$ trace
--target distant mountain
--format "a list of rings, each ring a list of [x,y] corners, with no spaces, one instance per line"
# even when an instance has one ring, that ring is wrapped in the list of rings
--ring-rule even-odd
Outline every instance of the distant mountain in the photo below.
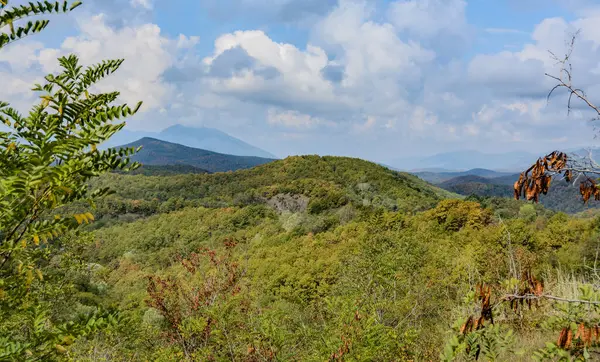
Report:
[[[516,174],[512,174],[498,177],[493,177],[490,181],[495,184],[506,185],[511,186],[511,188],[514,184],[519,178],[520,174],[518,173],[514,173]]]
[[[476,168],[481,168],[497,170],[504,170],[517,171],[532,164],[540,155],[523,152],[511,152],[495,154],[488,154],[473,150],[464,150],[437,154],[432,156],[422,157],[403,158],[394,160],[390,164],[399,169],[405,170],[426,169],[430,168],[437,169],[462,170],[468,170]]]
[[[475,195],[485,197],[507,197],[512,198],[514,194],[513,187],[515,181],[519,178],[519,174],[510,174],[498,177],[484,177],[477,175],[467,175],[459,176],[439,182],[435,183],[437,186],[448,191],[466,196]],[[557,178],[552,181],[550,189],[547,195],[540,195],[540,204],[549,209],[573,214],[600,207],[600,203],[591,201],[586,205],[582,202],[578,185],[573,185],[568,183],[564,180]]]
[[[240,156],[252,156],[273,159],[278,158],[272,154],[216,129],[204,127],[189,127],[181,125],[174,125],[158,133],[154,133],[150,132],[123,130],[114,135],[108,142],[102,145],[105,148],[114,147],[125,144],[131,143],[142,138],[148,137],[169,142],[224,154]]]
[[[416,168],[418,169],[414,169],[408,170],[409,173],[413,173],[414,174],[420,172],[422,173],[425,172],[439,173],[446,172],[462,172],[467,170],[461,169],[455,169],[435,168]]]
[[[474,183],[491,184],[493,183],[492,179],[476,175],[463,175],[465,176],[460,176],[449,179],[438,184],[440,187],[445,188],[463,184],[468,183]]]
[[[205,150],[185,146],[152,138],[146,137],[122,147],[136,147],[143,146],[142,150],[133,156],[132,160],[137,161],[145,165],[187,165],[211,172],[223,172],[249,168],[274,161],[272,159],[249,156],[239,156],[223,154]]]
[[[213,128],[209,128],[205,127],[199,128],[188,127],[180,125],[174,125],[160,132],[157,138],[163,140],[180,144],[191,147],[203,149],[226,154],[242,156],[255,156],[265,158],[275,159],[277,157],[272,154],[249,144],[239,139],[233,137],[223,132]]]
[[[424,180],[434,184],[443,183],[444,181],[459,177],[466,176],[477,176],[485,178],[490,178],[503,177],[512,175],[512,173],[502,172],[479,168],[475,168],[467,171],[436,172],[427,171],[425,172],[413,172],[413,174]]]

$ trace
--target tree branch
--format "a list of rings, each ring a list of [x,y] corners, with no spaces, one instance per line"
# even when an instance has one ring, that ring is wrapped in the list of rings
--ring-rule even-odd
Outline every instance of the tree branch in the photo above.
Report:
[[[530,294],[521,295],[515,294],[510,295],[505,295],[502,301],[521,300],[535,300],[546,299],[553,300],[561,302],[575,303],[579,303],[593,305],[600,305],[600,301],[590,301],[575,299],[564,298],[551,295],[544,294],[540,295]]]

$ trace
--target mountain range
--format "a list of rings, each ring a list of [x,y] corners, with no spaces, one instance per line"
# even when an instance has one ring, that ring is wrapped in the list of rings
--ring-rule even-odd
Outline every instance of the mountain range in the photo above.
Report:
[[[103,148],[109,148],[131,143],[146,137],[178,144],[199,149],[225,154],[239,156],[252,156],[271,159],[276,159],[276,156],[266,151],[254,146],[214,128],[202,127],[189,127],[181,125],[175,125],[165,129],[160,132],[156,132],[133,131],[125,129],[117,133],[107,142],[102,145]]]
[[[432,171],[427,171],[411,172],[415,175],[419,177],[424,180],[434,184],[441,183],[448,180],[461,177],[468,176],[474,176],[482,178],[495,178],[505,176],[510,176],[514,174],[509,172],[502,172],[479,168],[475,168],[470,170],[464,171],[451,171],[445,170],[440,172]]]
[[[479,168],[509,171],[516,171],[528,166],[534,162],[540,156],[532,153],[520,152],[512,152],[493,154],[484,153],[474,150],[446,152],[424,157],[400,158],[396,159],[389,163],[393,166],[401,170],[412,171],[439,171],[440,169],[461,171]]]
[[[530,166],[540,157],[552,151],[537,153],[515,151],[511,152],[490,154],[481,152],[474,150],[465,150],[459,151],[440,153],[434,155],[421,157],[401,158],[396,159],[387,163],[393,168],[418,174],[426,172],[436,173],[471,172],[475,169],[482,169],[493,170],[508,173],[519,173]],[[581,148],[570,148],[562,151],[570,154],[574,154],[580,156],[588,156],[588,150]],[[600,160],[600,148],[591,148],[592,152],[592,157],[596,160]],[[479,176],[490,177],[485,175]]]
[[[491,197],[513,198],[514,193],[513,188],[514,182],[518,180],[519,173],[508,174],[484,169],[475,169],[462,172],[443,172],[439,173],[431,172],[415,173],[418,177],[450,192],[466,196]],[[579,193],[579,187],[558,178],[552,180],[549,192],[545,195],[540,195],[540,204],[549,209],[572,214],[599,207],[598,202],[591,201],[587,204],[584,204]]]

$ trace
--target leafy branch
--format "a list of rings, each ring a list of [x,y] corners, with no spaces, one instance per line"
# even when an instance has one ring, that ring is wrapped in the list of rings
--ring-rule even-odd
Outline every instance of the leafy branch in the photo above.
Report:
[[[72,2],[65,0],[61,2],[59,1],[51,2],[47,1],[41,2],[29,2],[29,4],[8,8],[9,0],[0,0],[0,29],[7,27],[9,28],[9,33],[0,32],[0,49],[8,44],[32,34],[39,33],[47,27],[50,21],[46,19],[31,21],[27,22],[24,26],[15,26],[15,22],[19,21],[26,18],[34,16],[56,13],[66,13],[72,11],[82,4],[81,0]]]

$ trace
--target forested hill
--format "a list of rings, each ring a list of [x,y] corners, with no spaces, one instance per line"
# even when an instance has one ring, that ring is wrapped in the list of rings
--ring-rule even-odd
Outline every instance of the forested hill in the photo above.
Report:
[[[202,169],[211,172],[223,172],[249,168],[273,161],[273,159],[264,158],[252,156],[237,156],[219,153],[196,148],[189,147],[152,138],[145,137],[137,141],[121,147],[137,147],[142,146],[141,151],[134,155],[131,160],[147,165],[187,165]]]
[[[513,186],[514,182],[518,179],[519,174],[491,178],[472,175],[455,177],[436,185],[446,190],[466,196],[474,195],[484,197],[502,197],[513,198],[514,193]],[[548,195],[541,195],[539,202],[548,209],[573,214],[599,207],[600,203],[596,201],[592,200],[586,204],[582,201],[578,184],[574,185],[566,182],[558,177],[552,181]]]
[[[286,203],[291,203],[314,213],[339,207],[350,203],[357,206],[379,206],[389,210],[398,210],[414,212],[430,208],[443,198],[459,196],[431,185],[410,174],[395,171],[364,160],[343,157],[293,156],[249,169],[233,172],[209,174],[180,174],[167,177],[157,176],[108,174],[95,181],[103,186],[110,186],[117,193],[99,202],[99,213],[113,215],[120,213],[147,215],[162,211],[169,211],[186,206],[224,207],[232,205],[242,206],[268,203],[283,209]]]

